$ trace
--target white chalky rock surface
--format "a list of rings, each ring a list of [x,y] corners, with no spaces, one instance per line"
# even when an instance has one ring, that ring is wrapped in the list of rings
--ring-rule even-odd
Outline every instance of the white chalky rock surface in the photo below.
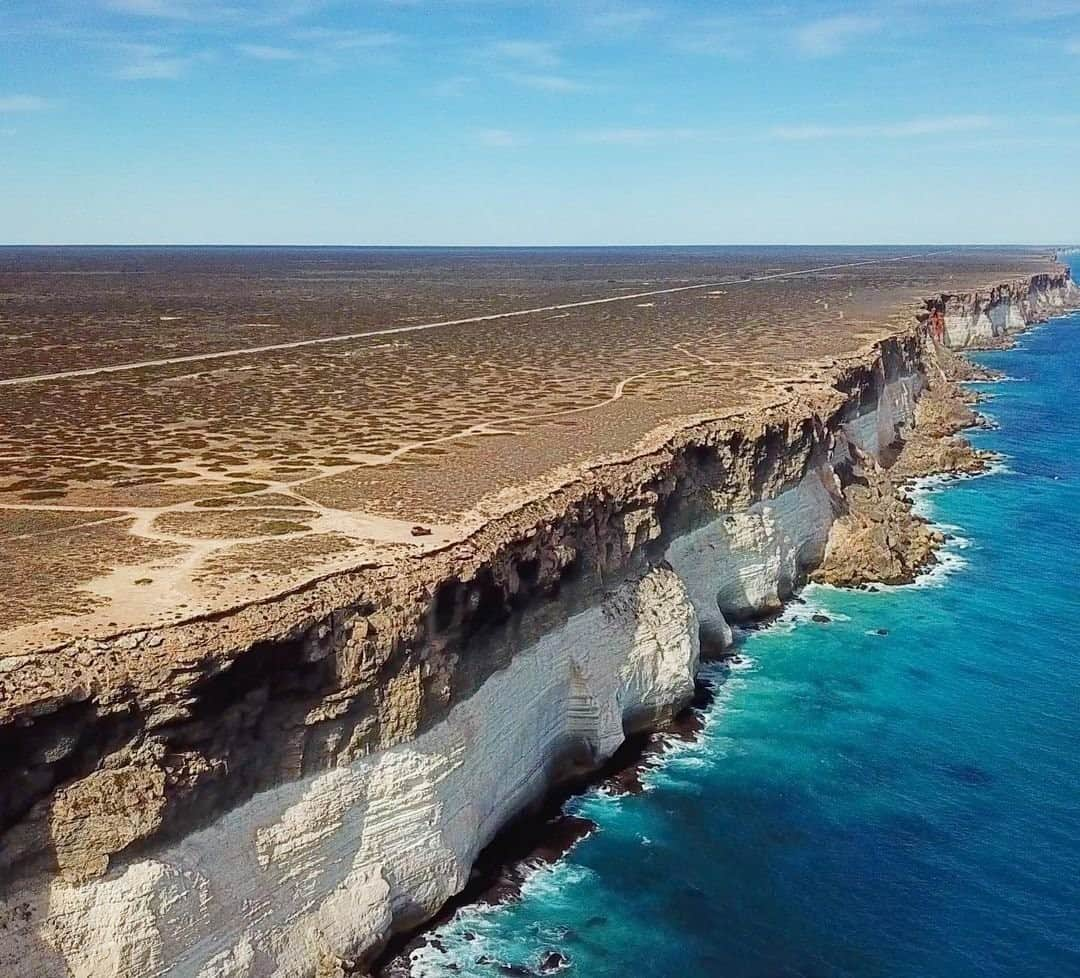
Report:
[[[834,493],[838,490],[831,468],[823,467],[811,470],[797,486],[771,499],[756,503],[744,512],[720,517],[674,541],[665,557],[684,580],[700,619],[721,634],[724,627],[719,616],[744,617],[778,608],[803,572],[820,561],[834,517]]]
[[[0,913],[26,904],[31,923],[13,923],[3,935],[0,971],[6,978],[191,976],[195,978],[307,978],[318,960],[346,948],[376,945],[394,920],[419,922],[464,885],[475,856],[510,817],[549,788],[556,764],[570,751],[588,751],[596,760],[610,756],[624,740],[624,720],[641,723],[690,700],[698,658],[698,622],[684,587],[673,571],[658,567],[639,580],[629,582],[516,657],[440,723],[412,742],[262,793],[180,843],[100,881],[74,886],[58,882],[11,896]]]

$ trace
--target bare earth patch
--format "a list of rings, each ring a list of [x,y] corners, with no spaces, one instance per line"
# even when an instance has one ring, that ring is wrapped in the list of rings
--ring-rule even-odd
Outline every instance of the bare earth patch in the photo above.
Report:
[[[940,253],[845,249],[448,253],[353,251],[244,252],[64,249],[7,252],[0,263],[0,332],[10,337],[0,354],[0,653],[47,647],[68,639],[173,623],[266,597],[320,575],[359,566],[385,566],[449,546],[503,512],[601,459],[631,453],[652,433],[694,419],[725,417],[788,402],[825,375],[835,361],[911,321],[913,304],[943,289],[974,289],[1048,269],[1048,257],[1033,251]]]

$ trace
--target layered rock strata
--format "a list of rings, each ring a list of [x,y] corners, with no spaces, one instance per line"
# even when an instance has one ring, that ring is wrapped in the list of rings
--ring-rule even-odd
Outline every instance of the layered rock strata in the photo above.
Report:
[[[931,328],[937,338],[953,349],[983,349],[1007,346],[1012,342],[1011,334],[1021,331],[1030,323],[1051,314],[1074,307],[1080,299],[1080,288],[1068,275],[1040,274],[1025,282],[1006,283],[984,292],[960,294],[945,294],[928,303]]]
[[[842,360],[769,410],[737,419],[703,420],[658,434],[633,457],[599,463],[472,537],[407,566],[339,575],[262,605],[173,628],[82,643],[0,662],[0,784],[0,973],[14,978],[188,976],[206,978],[327,975],[369,961],[392,933],[420,924],[464,885],[476,855],[510,819],[537,802],[557,781],[600,766],[632,731],[653,727],[688,703],[700,654],[720,654],[731,642],[731,623],[772,614],[811,575],[838,583],[908,580],[931,561],[941,538],[909,512],[903,481],[938,468],[972,469],[983,462],[951,435],[972,418],[954,382],[949,348],[1002,337],[1078,299],[1065,271],[977,294],[938,297],[912,315],[912,327]]]

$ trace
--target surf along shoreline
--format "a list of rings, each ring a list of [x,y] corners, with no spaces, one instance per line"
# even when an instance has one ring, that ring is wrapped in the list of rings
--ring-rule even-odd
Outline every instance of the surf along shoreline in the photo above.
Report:
[[[734,668],[744,663],[741,650],[748,635],[775,627],[793,607],[808,604],[803,594],[807,585],[816,583],[874,593],[886,588],[917,586],[939,575],[950,576],[962,567],[951,566],[948,557],[955,553],[955,527],[937,523],[923,504],[931,497],[963,481],[997,475],[1006,459],[997,453],[974,448],[963,433],[993,427],[993,422],[976,409],[991,397],[974,388],[1008,381],[1006,374],[973,361],[968,354],[1015,349],[1021,336],[1076,311],[1070,308],[1032,321],[1006,335],[971,342],[959,351],[934,343],[944,381],[927,431],[926,419],[906,435],[918,434],[914,453],[907,441],[890,452],[890,468],[899,467],[899,477],[891,486],[899,503],[916,522],[933,530],[933,550],[916,558],[913,571],[903,580],[848,579],[832,585],[828,573],[814,573],[775,612],[736,627],[734,643],[717,656],[703,657],[692,702],[657,728],[632,734],[601,767],[560,784],[531,809],[518,815],[479,853],[466,887],[444,904],[438,914],[416,928],[394,935],[373,963],[344,973],[389,978],[408,978],[412,973],[411,954],[428,945],[440,950],[437,932],[465,908],[508,904],[521,899],[522,888],[533,874],[558,863],[600,827],[595,822],[573,812],[573,801],[593,792],[629,796],[647,790],[647,774],[662,767],[674,747],[697,742],[718,699],[717,693]],[[567,960],[560,952],[553,966],[532,971],[519,965],[501,965],[504,971],[526,977],[559,971]],[[829,622],[828,616],[814,613],[809,620]]]

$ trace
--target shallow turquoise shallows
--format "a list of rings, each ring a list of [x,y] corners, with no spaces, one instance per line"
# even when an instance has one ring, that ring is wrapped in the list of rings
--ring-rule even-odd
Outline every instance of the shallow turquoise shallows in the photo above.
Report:
[[[423,950],[414,970],[417,975],[497,975],[513,965],[534,971],[556,949],[572,962],[567,975],[594,978],[641,976],[894,976],[925,978],[1080,976],[1080,640],[1075,622],[1080,584],[1080,354],[1080,315],[1057,320],[1025,336],[1018,350],[979,357],[1015,379],[992,387],[987,411],[1001,426],[974,439],[1008,457],[1002,471],[939,488],[923,499],[928,513],[955,532],[944,567],[919,585],[875,594],[811,587],[777,626],[745,639],[745,665],[725,676],[700,741],[671,755],[641,795],[615,798],[594,793],[573,803],[599,826],[564,862],[533,875],[520,902],[486,911],[468,909],[438,932],[445,951]],[[829,624],[809,619],[818,610],[832,617]]]

